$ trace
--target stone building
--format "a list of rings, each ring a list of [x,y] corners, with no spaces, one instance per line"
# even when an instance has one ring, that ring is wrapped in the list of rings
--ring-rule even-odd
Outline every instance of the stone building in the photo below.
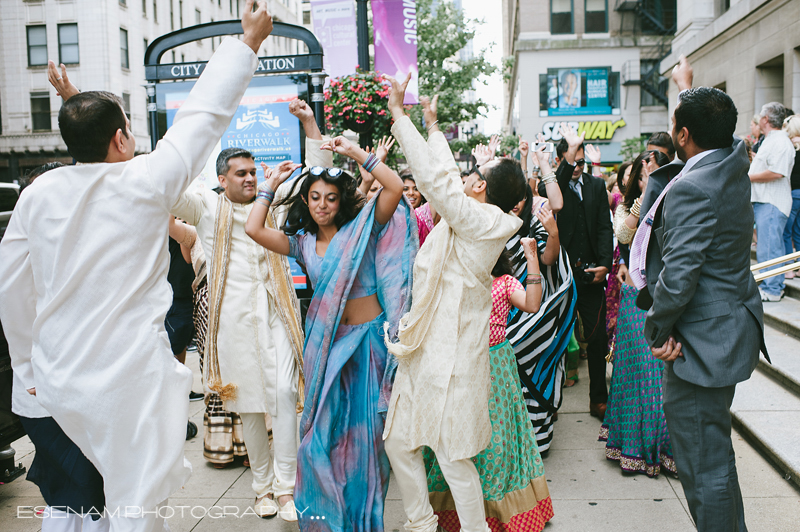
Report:
[[[239,19],[245,0],[0,0],[0,153],[0,181],[16,181],[30,169],[50,161],[71,162],[58,130],[57,118],[61,100],[47,81],[47,60],[66,64],[71,81],[81,90],[108,90],[122,96],[136,139],[137,150],[149,151],[147,103],[145,88],[144,55],[147,45],[159,36],[184,27],[215,21]],[[207,60],[222,38],[214,38],[185,45],[163,55],[161,63],[175,63]],[[302,0],[269,0],[268,4],[274,20],[295,24],[303,24]],[[305,53],[305,47],[296,41],[280,38],[269,38],[259,56]]]
[[[564,122],[587,133],[587,141],[600,147],[604,163],[614,164],[622,161],[620,150],[624,141],[664,130],[667,123],[667,81],[660,76],[659,63],[670,51],[670,44],[676,28],[674,0],[503,0],[503,54],[513,59],[513,66],[507,77],[504,111],[504,130],[515,132],[532,142],[540,132],[548,140],[559,141],[558,124]]]
[[[800,113],[800,0],[677,0],[677,32],[672,44],[672,53],[661,62],[661,71],[666,76],[677,63],[680,55],[686,55],[694,68],[694,85],[718,87],[731,96],[738,109],[737,135],[750,135],[749,122],[765,103],[777,101]],[[677,104],[677,87],[671,83],[669,93],[670,111]]]

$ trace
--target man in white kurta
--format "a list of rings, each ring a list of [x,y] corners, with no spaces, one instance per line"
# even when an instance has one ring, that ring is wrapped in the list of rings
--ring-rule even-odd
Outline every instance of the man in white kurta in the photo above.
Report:
[[[251,182],[247,189],[235,191],[235,168],[256,168],[250,153],[242,150],[223,150],[220,160],[233,153],[233,158],[218,166],[221,171],[228,166],[227,175],[221,175],[220,183],[226,190],[220,195],[206,189],[188,190],[172,208],[172,213],[195,227],[207,258],[210,314],[204,370],[207,383],[215,381],[214,372],[218,366],[220,384],[230,391],[219,393],[228,411],[238,412],[242,420],[244,438],[253,477],[252,487],[256,494],[255,512],[264,517],[279,514],[286,520],[296,520],[296,514],[288,500],[293,493],[296,477],[298,378],[302,370],[302,330],[296,297],[280,290],[276,283],[290,278],[287,259],[266,250],[246,235],[244,228],[255,198],[255,174],[245,176],[245,184]],[[307,165],[330,163],[330,153],[319,150],[323,141],[306,138]],[[232,211],[228,237],[224,236],[228,229],[220,226],[229,219],[218,213],[226,204]],[[272,417],[274,456],[270,448],[265,412]],[[281,267],[271,272],[270,261]],[[228,249],[221,243],[229,239]]]
[[[490,388],[489,323],[491,308],[491,272],[508,239],[519,229],[522,221],[495,206],[467,196],[447,140],[439,130],[430,134],[427,145],[408,117],[396,118],[392,132],[402,148],[420,190],[443,219],[428,236],[415,261],[412,309],[400,322],[399,343],[390,345],[389,349],[399,361],[384,432],[385,448],[401,491],[408,520],[405,528],[410,531],[434,532],[437,521],[428,499],[427,482],[421,447],[428,446],[434,451],[453,496],[462,528],[466,532],[487,532],[480,478],[471,459],[487,447],[492,432],[487,403]]]
[[[199,172],[233,116],[257,65],[255,51],[272,28],[264,5],[257,13],[246,13],[244,40],[226,39],[214,55],[170,128],[153,152],[120,162],[87,164],[53,170],[40,177],[20,198],[0,247],[0,313],[11,349],[20,352],[30,345],[31,366],[19,375],[25,389],[34,388],[40,403],[97,468],[104,478],[106,499],[113,530],[154,530],[164,526],[155,509],[184,484],[192,470],[183,453],[192,372],[173,358],[163,320],[172,300],[168,281],[167,221],[168,211]]]

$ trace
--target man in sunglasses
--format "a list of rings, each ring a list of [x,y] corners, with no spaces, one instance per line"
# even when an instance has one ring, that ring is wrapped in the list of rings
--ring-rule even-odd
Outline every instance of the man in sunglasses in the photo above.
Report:
[[[563,195],[563,207],[556,218],[562,245],[568,254],[577,288],[577,308],[583,327],[583,335],[588,344],[587,350],[590,382],[590,414],[603,420],[605,414],[608,392],[606,386],[606,356],[608,349],[608,341],[605,323],[606,319],[605,295],[606,277],[612,265],[613,253],[613,228],[608,207],[607,195],[604,181],[585,172],[584,135],[579,135],[563,123],[561,129],[562,138],[556,149],[560,164],[554,175],[543,176],[539,186],[539,195],[547,197],[546,184],[552,179],[556,179]]]
[[[254,510],[260,517],[271,517],[277,514],[286,521],[297,521],[293,499],[296,471],[297,441],[297,413],[301,407],[303,334],[298,304],[286,257],[272,253],[254,242],[245,232],[245,224],[257,195],[256,163],[251,153],[241,148],[226,148],[217,158],[216,168],[223,193],[219,195],[207,189],[187,191],[172,208],[172,213],[195,227],[206,255],[209,287],[209,322],[205,345],[204,378],[210,391],[218,393],[228,411],[238,412],[242,420],[243,434],[253,475],[252,487],[256,494]],[[305,102],[294,100],[288,108],[303,124],[306,136],[306,163],[310,166],[332,167],[332,152],[320,150],[323,140],[311,110]],[[266,412],[272,417],[274,457],[270,446]],[[273,211],[266,223],[277,229],[280,224]]]

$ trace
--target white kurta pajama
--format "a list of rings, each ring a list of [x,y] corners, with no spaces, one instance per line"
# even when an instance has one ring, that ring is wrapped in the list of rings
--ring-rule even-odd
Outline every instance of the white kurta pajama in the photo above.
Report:
[[[27,344],[32,354],[31,371],[21,375],[25,388],[36,387],[38,400],[103,475],[107,507],[112,514],[112,531],[162,529],[162,520],[151,512],[186,482],[192,470],[183,453],[192,372],[173,358],[163,321],[173,297],[168,282],[167,213],[201,169],[233,115],[258,63],[251,48],[236,39],[226,39],[213,57],[163,139],[152,153],[116,164],[99,163],[54,169],[37,179],[20,198],[0,247],[0,312],[11,351],[23,352]]]
[[[395,123],[391,130],[402,148],[420,190],[442,217],[418,253],[414,267],[413,303],[410,312],[401,320],[398,344],[390,344],[389,349],[399,360],[384,433],[387,452],[400,487],[409,522],[405,527],[411,531],[432,531],[436,529],[436,519],[428,501],[427,484],[421,446],[429,446],[436,454],[455,501],[464,532],[487,531],[480,480],[471,458],[487,448],[491,434],[488,404],[490,385],[489,322],[491,310],[491,272],[508,239],[519,229],[521,222],[517,217],[504,213],[496,206],[479,202],[464,195],[459,171],[444,135],[439,132],[430,134],[427,145],[407,116]]]
[[[226,410],[238,413],[242,419],[244,437],[253,476],[253,488],[258,498],[272,493],[275,497],[292,494],[295,483],[297,447],[297,386],[299,370],[296,361],[301,359],[302,344],[298,344],[296,354],[276,306],[290,304],[276,295],[276,290],[270,278],[265,249],[245,234],[245,224],[253,205],[252,201],[247,204],[232,203],[232,221],[229,252],[216,333],[216,346],[220,380],[235,387],[234,396],[224,399]],[[219,234],[217,219],[218,202],[225,199],[212,191],[201,189],[186,192],[171,210],[174,215],[195,226],[209,265],[207,271],[209,286],[214,286],[214,264],[220,260],[214,247],[215,235]],[[319,150],[322,141],[306,140],[307,165],[330,163],[331,155]],[[272,415],[274,458],[271,453],[264,413]],[[209,333],[206,344],[207,355],[215,336]],[[207,356],[205,371],[207,375],[211,364]],[[298,313],[295,326],[300,329],[300,318]],[[283,264],[288,268],[287,259],[281,258]]]

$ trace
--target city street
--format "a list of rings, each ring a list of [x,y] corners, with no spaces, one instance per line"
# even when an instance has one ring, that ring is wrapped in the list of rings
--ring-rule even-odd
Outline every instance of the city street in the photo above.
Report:
[[[600,422],[588,414],[588,382],[586,362],[582,361],[580,382],[574,387],[565,389],[565,399],[555,426],[555,437],[550,453],[545,459],[545,470],[556,515],[544,529],[556,532],[590,532],[600,530],[620,532],[688,532],[694,530],[679,480],[663,475],[654,480],[642,475],[624,475],[616,463],[605,460],[603,443],[596,441]],[[186,443],[186,455],[193,465],[194,473],[186,486],[169,499],[176,515],[168,521],[172,532],[243,531],[292,531],[298,528],[279,519],[262,520],[251,514],[236,519],[232,514],[244,512],[253,502],[250,470],[239,465],[221,470],[214,469],[202,457],[202,430],[203,402],[194,402],[190,407],[192,419],[200,429],[198,437]],[[800,493],[775,470],[763,457],[735,432],[733,439],[749,532],[795,532],[800,511]],[[36,518],[17,518],[17,512],[24,517],[32,514],[27,507],[44,505],[37,487],[21,478],[8,485],[0,486],[0,529],[4,532],[35,532],[41,530],[41,521]],[[405,517],[397,485],[392,481],[387,498],[385,520],[387,532],[402,532]],[[29,467],[33,457],[33,447],[26,438],[16,442],[17,460]],[[197,354],[190,353],[187,360],[195,375],[194,390],[201,390]],[[214,517],[225,512],[229,517]]]

